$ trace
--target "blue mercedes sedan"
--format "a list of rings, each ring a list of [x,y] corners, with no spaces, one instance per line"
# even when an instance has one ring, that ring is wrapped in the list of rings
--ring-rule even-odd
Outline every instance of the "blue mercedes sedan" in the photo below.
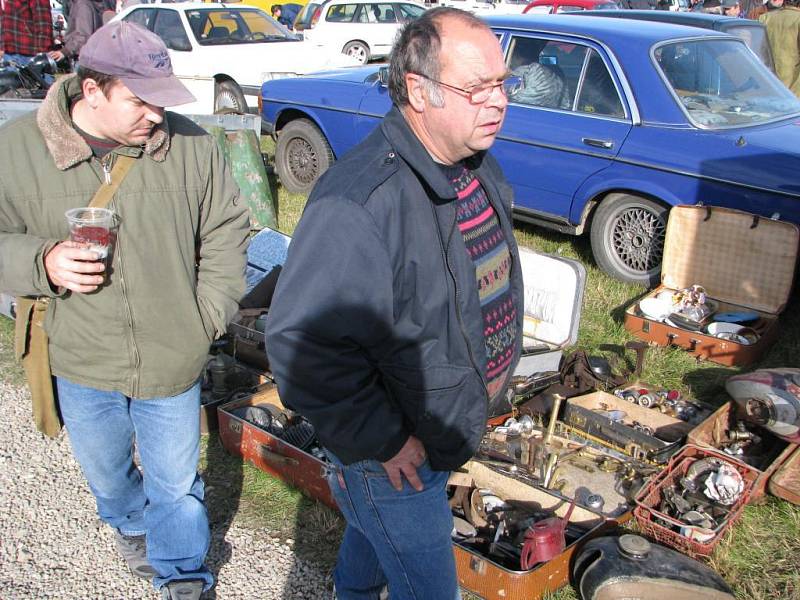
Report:
[[[576,235],[589,234],[596,264],[615,278],[650,285],[658,281],[669,208],[679,204],[721,205],[800,224],[800,103],[738,37],[678,25],[567,15],[490,16],[487,20],[500,40],[510,70],[521,77],[525,86],[511,97],[505,123],[492,149],[515,192],[515,215],[517,219]],[[283,185],[292,192],[307,193],[328,166],[364,138],[391,107],[383,71],[377,65],[293,79],[272,80],[262,86],[262,116],[277,137],[276,166]]]

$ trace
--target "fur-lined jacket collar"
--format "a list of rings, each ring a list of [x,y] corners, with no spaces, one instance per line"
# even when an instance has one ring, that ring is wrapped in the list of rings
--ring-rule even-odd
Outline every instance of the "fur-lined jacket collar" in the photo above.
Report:
[[[92,150],[81,135],[75,130],[69,111],[70,102],[80,94],[80,87],[76,75],[59,78],[50,88],[44,101],[37,113],[37,123],[56,165],[59,170],[65,170],[82,161],[87,160],[92,156]],[[129,149],[137,155],[142,151],[158,163],[164,161],[170,145],[169,132],[166,117],[163,122],[155,127],[150,137],[142,147],[133,147]]]

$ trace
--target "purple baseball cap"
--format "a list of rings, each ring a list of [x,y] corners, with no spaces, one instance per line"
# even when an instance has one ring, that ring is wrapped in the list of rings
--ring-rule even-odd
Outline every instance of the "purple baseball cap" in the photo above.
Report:
[[[117,77],[131,92],[144,101],[157,107],[174,106],[193,102],[197,99],[179,80],[173,73],[171,62],[166,46],[158,36],[138,24],[122,21],[115,21],[103,26],[91,35],[81,50],[79,56],[80,66],[108,75]]]

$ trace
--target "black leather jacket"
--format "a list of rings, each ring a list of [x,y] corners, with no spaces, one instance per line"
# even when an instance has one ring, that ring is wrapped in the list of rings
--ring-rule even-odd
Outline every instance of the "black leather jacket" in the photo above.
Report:
[[[475,270],[456,224],[455,191],[411,130],[399,110],[394,107],[370,136],[327,171],[315,187],[295,234],[273,298],[267,329],[267,352],[283,403],[305,415],[316,428],[321,442],[347,464],[366,459],[385,461],[397,454],[411,433],[423,442],[434,470],[456,469],[473,455],[484,432],[487,418],[486,358]],[[499,216],[512,256],[512,291],[519,318],[515,365],[521,348],[523,294],[518,253],[511,222],[512,193],[493,157],[482,153],[469,160]]]

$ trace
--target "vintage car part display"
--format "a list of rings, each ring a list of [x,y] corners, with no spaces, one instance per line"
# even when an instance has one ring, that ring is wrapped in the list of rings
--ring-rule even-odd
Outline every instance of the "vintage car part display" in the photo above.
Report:
[[[747,420],[744,410],[734,402],[728,402],[720,407],[707,419],[695,427],[688,435],[687,442],[694,445],[714,448],[757,469],[758,475],[751,494],[751,501],[760,500],[766,492],[768,483],[773,475],[797,448],[797,444],[789,443],[773,434],[768,430]]]
[[[478,533],[478,538],[453,540],[459,583],[464,588],[488,600],[539,600],[546,594],[566,585],[569,579],[569,564],[574,552],[584,543],[612,526],[613,522],[566,499],[494,471],[479,460],[473,460],[451,475],[449,483],[451,506],[455,516],[473,523]],[[520,563],[526,541],[530,543],[527,555],[534,563],[523,569]],[[537,523],[542,523],[537,534],[529,530]],[[536,562],[537,558],[553,557],[543,562]],[[563,540],[564,548],[558,551]]]
[[[624,452],[634,458],[662,465],[680,447],[691,426],[682,419],[628,401],[606,392],[599,391],[569,399],[564,412],[564,423],[573,428]]]
[[[636,499],[635,517],[643,532],[661,543],[672,547],[692,557],[705,556],[711,553],[716,545],[739,516],[744,506],[749,500],[758,472],[753,468],[711,449],[688,445],[675,455],[663,470],[653,477],[642,489]]]
[[[695,356],[725,365],[747,365],[758,359],[772,344],[779,334],[778,319],[786,306],[792,289],[800,237],[797,225],[722,207],[679,206],[672,209],[666,235],[661,283],[658,288],[625,310],[624,327],[638,338],[663,346],[673,345],[687,349]],[[725,321],[714,321],[714,315],[721,313]],[[730,324],[729,319],[743,319],[747,321]],[[651,301],[657,302],[661,309],[652,308]],[[747,313],[756,313],[755,320]]]
[[[734,600],[734,595],[727,583],[712,569],[675,551],[632,534],[624,534],[620,536],[602,536],[589,541],[576,556],[573,568],[573,578],[582,600],[665,600]]]
[[[493,471],[529,485],[545,488],[562,497],[573,499],[580,505],[621,522],[629,518],[634,497],[649,476],[657,471],[658,467],[602,444],[558,420],[558,408],[563,400],[557,395],[547,417],[544,413],[524,414],[504,419],[492,419],[475,458]]]

